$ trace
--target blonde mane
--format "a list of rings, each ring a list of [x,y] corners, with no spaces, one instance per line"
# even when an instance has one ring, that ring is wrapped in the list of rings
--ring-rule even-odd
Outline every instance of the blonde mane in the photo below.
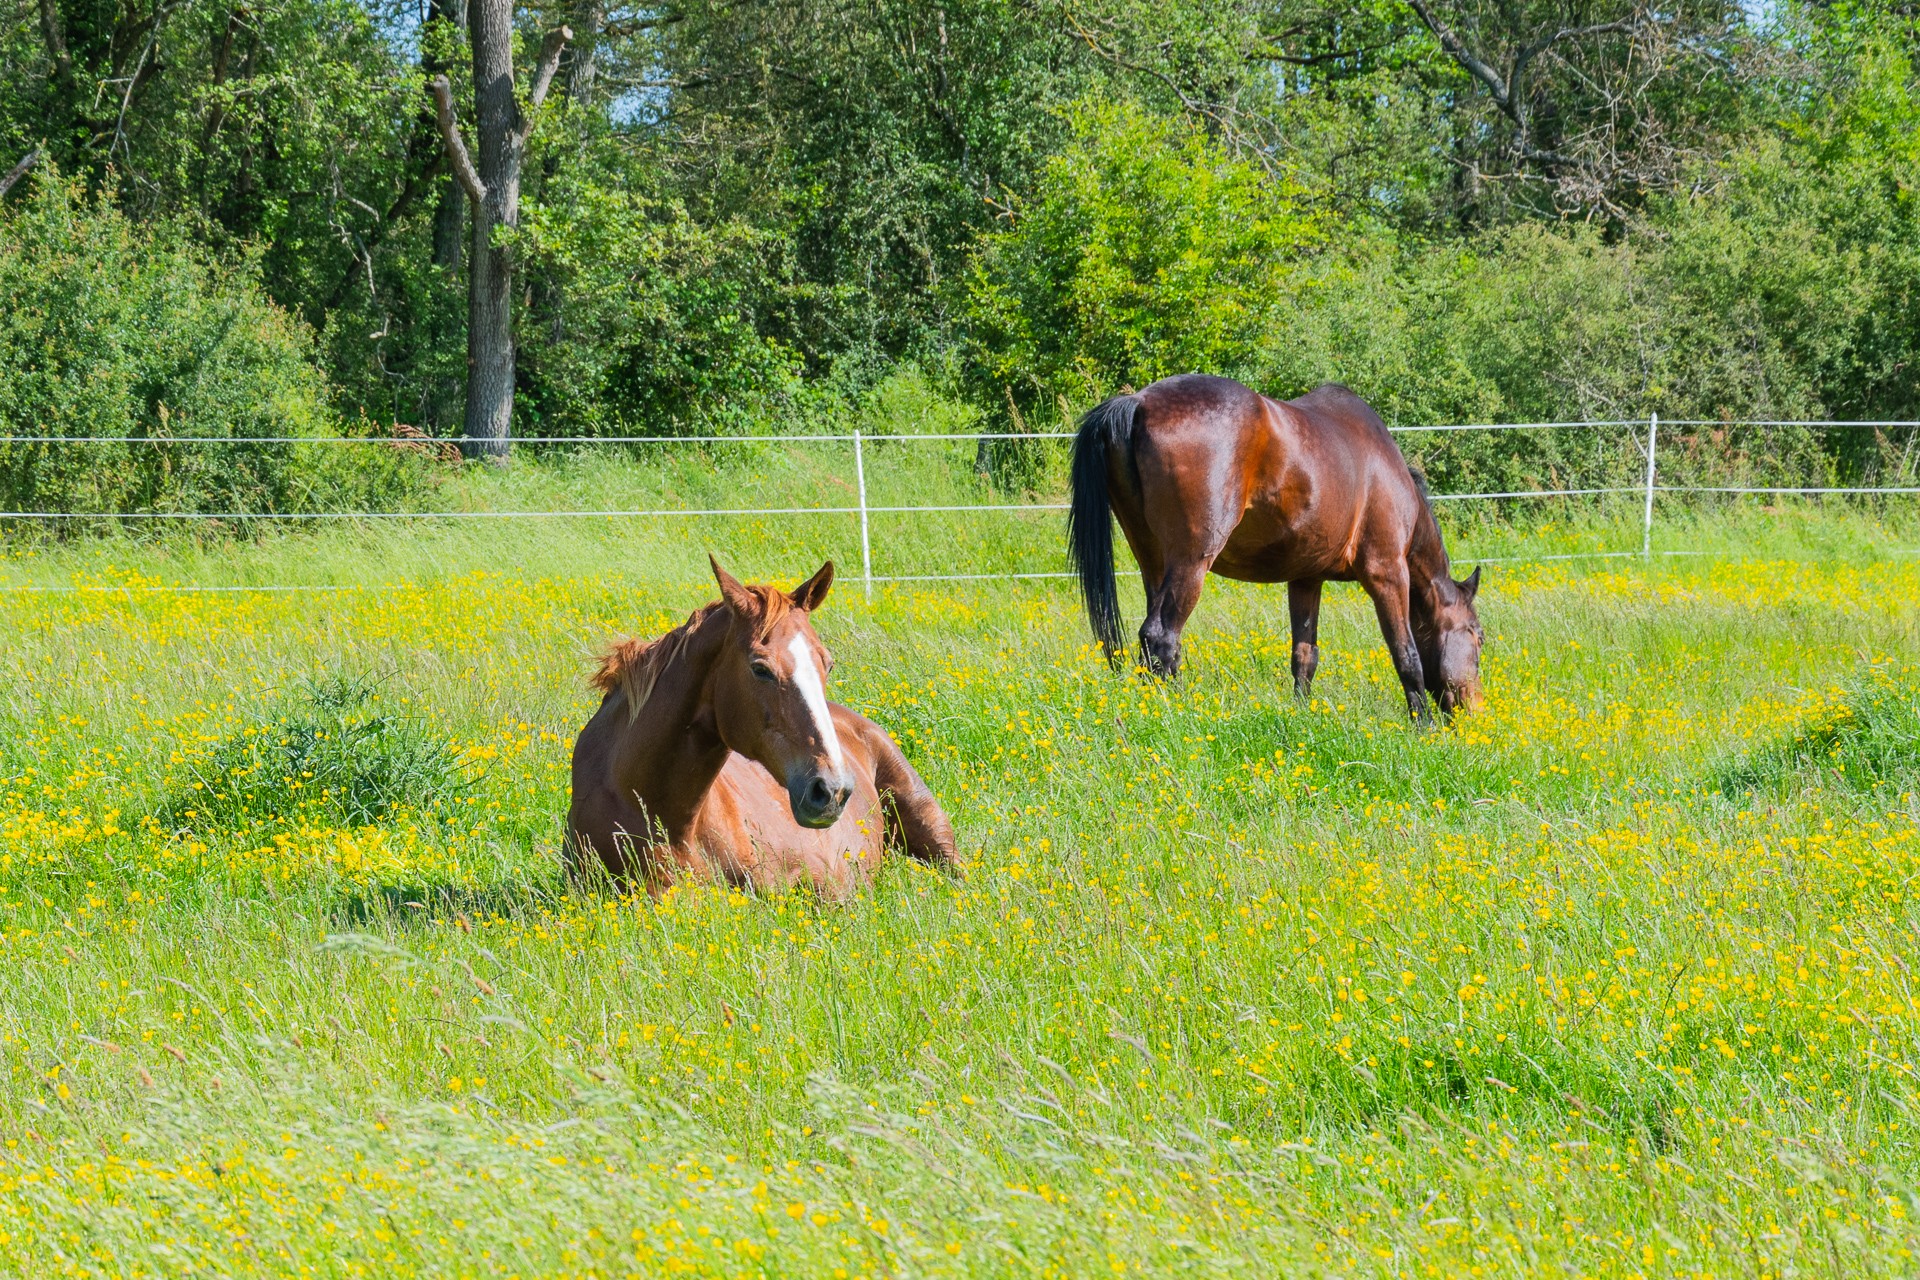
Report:
[[[598,668],[590,678],[591,685],[607,694],[620,691],[626,699],[630,721],[635,720],[653,692],[662,671],[679,656],[692,632],[715,611],[726,608],[724,602],[715,602],[694,611],[683,624],[653,641],[630,636],[616,641],[600,656]],[[746,586],[762,602],[759,637],[764,638],[792,607],[790,596],[776,588],[764,586]]]

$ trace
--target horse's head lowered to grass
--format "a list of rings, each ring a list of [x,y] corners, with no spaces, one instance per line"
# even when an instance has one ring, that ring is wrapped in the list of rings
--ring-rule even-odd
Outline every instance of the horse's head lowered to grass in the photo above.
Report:
[[[1479,710],[1483,701],[1479,667],[1484,634],[1474,603],[1482,574],[1478,567],[1466,579],[1454,580],[1444,572],[1434,579],[1414,613],[1414,631],[1419,644],[1428,691],[1435,697],[1444,715]]]
[[[854,782],[825,697],[825,680],[833,661],[811,626],[810,613],[825,601],[835,572],[831,560],[789,594],[772,587],[742,585],[709,557],[731,622],[729,636],[711,670],[711,705],[719,735],[730,750],[763,766],[786,787],[794,819],[807,828],[827,828],[838,819],[853,790]]]

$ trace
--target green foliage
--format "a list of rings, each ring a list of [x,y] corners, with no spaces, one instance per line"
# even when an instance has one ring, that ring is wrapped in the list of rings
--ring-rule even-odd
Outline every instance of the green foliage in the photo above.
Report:
[[[546,201],[529,202],[523,213],[523,237],[531,261],[551,290],[565,298],[565,322],[530,354],[530,401],[537,416],[565,434],[712,434],[740,430],[749,421],[777,416],[797,393],[801,369],[796,353],[765,333],[796,300],[782,282],[792,276],[782,239],[738,220],[702,225],[678,202],[657,199],[617,179],[606,186],[591,172],[580,179],[554,183]]]
[[[1627,229],[1530,222],[1429,242],[1317,211],[1303,189],[1233,158],[1204,136],[1133,106],[1080,106],[1072,143],[1048,165],[1032,199],[983,241],[968,287],[969,390],[982,408],[1051,425],[1123,386],[1190,369],[1228,374],[1283,397],[1331,380],[1349,384],[1397,424],[1605,420],[1920,416],[1911,364],[1920,348],[1920,205],[1920,89],[1906,55],[1876,37],[1853,45],[1792,132],[1756,140],[1686,199],[1657,200]],[[1912,430],[1668,428],[1662,470],[1672,482],[1910,483],[1916,461]],[[1469,491],[1633,485],[1644,468],[1643,433],[1620,429],[1405,437],[1441,489]]]
[[[805,355],[814,371],[846,353],[902,354],[941,339],[945,286],[965,262],[969,244],[1007,191],[1024,191],[1063,135],[1053,111],[1104,79],[1105,69],[1066,31],[1054,6],[966,0],[933,8],[900,0],[750,0],[681,6],[659,34],[658,65],[684,82],[662,110],[657,129],[664,172],[703,223],[741,218],[787,245],[793,280],[805,284],[808,296],[768,331]]]
[[[1292,178],[1271,176],[1232,156],[1197,129],[1130,103],[1088,100],[1069,112],[1073,140],[1046,165],[1031,199],[1016,205],[1009,220],[986,237],[965,286],[972,380],[985,404],[1000,401],[1018,417],[1066,417],[1066,410],[1100,398],[1124,383],[1143,385],[1163,375],[1196,370],[1247,375],[1262,343],[1282,328],[1314,281],[1300,264],[1327,239],[1331,219],[1309,208],[1306,189]]]
[[[1694,317],[1726,316],[1718,332],[1735,329],[1740,339],[1706,346],[1676,340],[1677,363],[1697,381],[1703,398],[1739,380],[1749,365],[1759,365],[1771,407],[1842,416],[1912,418],[1920,414],[1920,386],[1912,375],[1920,334],[1920,148],[1920,87],[1908,52],[1876,38],[1860,48],[1837,71],[1836,80],[1782,138],[1761,138],[1735,158],[1722,191],[1671,210],[1661,224],[1672,228],[1671,271],[1676,291]],[[1722,392],[1721,399],[1738,403],[1740,394]]]
[[[1311,0],[1285,6],[1200,0],[968,0],[929,8],[896,0],[695,0],[637,16],[521,7],[518,75],[562,16],[576,35],[529,143],[518,259],[519,433],[676,434],[841,422],[899,361],[937,372],[985,424],[1046,426],[1116,388],[1187,368],[1234,374],[1280,395],[1343,379],[1397,420],[1920,415],[1913,369],[1920,346],[1920,160],[1912,14],[1890,5],[1744,7],[1692,0],[1650,22],[1564,39],[1561,7],[1436,0],[1431,7],[1505,76],[1527,55],[1523,122],[1501,108],[1403,3]],[[32,146],[131,223],[145,272],[168,274],[226,304],[263,295],[310,327],[324,383],[292,372],[228,417],[335,413],[453,433],[466,369],[463,196],[452,184],[420,85],[445,71],[464,100],[466,46],[450,3],[403,9],[395,0],[272,0],[252,6],[49,0],[0,17],[0,171]],[[1894,478],[1915,473],[1910,432],[1678,436],[1674,466],[1743,477]],[[1636,465],[1624,439],[1513,437],[1419,442],[1439,481],[1478,485],[1612,484]],[[989,447],[980,457],[1001,480],[1045,484],[1040,454]],[[235,492],[289,503],[240,464],[200,454]],[[141,411],[163,431],[188,407],[172,387]],[[101,481],[164,508],[170,485]],[[98,387],[69,397],[117,395],[111,359]],[[15,209],[37,200],[31,179],[7,197]],[[289,493],[342,489],[329,475]]]
[[[168,797],[154,815],[164,828],[208,829],[225,826],[250,830],[290,824],[363,826],[423,814],[461,799],[472,787],[447,744],[407,717],[376,712],[377,690],[369,680],[335,676],[311,680],[278,718],[228,737],[192,767],[192,781]]]
[[[262,296],[252,262],[223,265],[164,228],[142,227],[49,170],[38,176],[31,199],[0,213],[0,292],[9,302],[0,319],[0,426],[7,435],[159,440],[212,436],[324,438],[338,433],[325,379],[311,361],[310,341],[300,325]],[[40,443],[0,445],[0,499],[8,510],[101,511],[302,511],[337,503],[391,502],[417,483],[416,469],[389,449],[366,448],[350,459],[339,448],[282,443],[254,445],[60,445]]]
[[[871,386],[858,401],[855,418],[859,426],[870,434],[963,434],[978,428],[982,415],[970,404],[947,394],[943,388],[951,381],[943,369],[932,373],[918,364],[908,363],[896,366]]]
[[[240,8],[220,0],[101,5],[90,0],[50,0],[9,14],[0,27],[0,138],[11,145],[0,168],[10,167],[20,150],[39,143],[59,168],[114,196],[141,219],[180,220],[213,247],[257,244],[260,276],[270,296],[316,326],[340,300],[369,246],[379,243],[407,182],[408,132],[418,126],[418,83],[379,25],[380,7],[347,0],[266,0]],[[65,60],[53,56],[54,32],[64,49]]]

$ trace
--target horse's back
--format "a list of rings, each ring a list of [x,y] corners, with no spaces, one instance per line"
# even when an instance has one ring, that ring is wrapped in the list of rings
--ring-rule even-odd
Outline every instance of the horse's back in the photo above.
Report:
[[[1209,375],[1185,374],[1156,381],[1137,393],[1127,445],[1108,454],[1108,488],[1114,513],[1144,569],[1155,577],[1161,564],[1215,551],[1238,521],[1252,490],[1269,467],[1273,441],[1267,400],[1235,380]]]
[[[1140,490],[1131,503],[1116,497],[1115,508],[1138,551],[1149,546],[1161,559],[1203,558],[1215,574],[1253,582],[1347,576],[1366,547],[1401,540],[1392,532],[1408,522],[1412,492],[1411,479],[1382,419],[1364,400],[1343,385],[1327,384],[1288,402],[1269,399],[1233,380],[1205,375],[1183,375],[1154,383],[1140,392],[1134,432],[1143,446],[1132,460]]]
[[[1232,415],[1255,411],[1264,397],[1238,381],[1218,375],[1191,373],[1167,377],[1153,382],[1137,394],[1148,420],[1166,424],[1203,415]]]
[[[1274,449],[1344,460],[1400,460],[1385,422],[1365,400],[1344,385],[1328,383],[1292,400],[1275,401],[1234,380],[1214,375],[1184,374],[1160,380],[1139,391],[1136,430],[1149,446],[1162,450],[1179,449],[1232,450],[1242,461],[1272,463]]]
[[[1311,420],[1322,430],[1374,444],[1391,444],[1391,436],[1384,422],[1370,404],[1343,384],[1328,383],[1292,400],[1281,402]]]

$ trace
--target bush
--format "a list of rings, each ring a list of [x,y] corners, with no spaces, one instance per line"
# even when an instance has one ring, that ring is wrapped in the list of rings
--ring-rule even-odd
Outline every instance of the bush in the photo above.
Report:
[[[799,357],[765,332],[792,302],[779,283],[791,274],[783,238],[736,221],[702,226],[677,203],[655,199],[623,186],[599,185],[591,174],[557,191],[548,205],[530,201],[523,214],[523,242],[531,265],[566,298],[564,328],[523,340],[522,356],[530,391],[525,408],[550,434],[694,435],[744,433],[752,423],[787,416],[803,390]]]
[[[1032,198],[1018,203],[1003,227],[985,237],[964,287],[963,307],[969,331],[967,379],[979,404],[999,420],[1050,426],[1128,383],[1137,387],[1169,374],[1199,370],[1251,378],[1257,371],[1256,357],[1315,286],[1309,253],[1324,244],[1331,219],[1310,206],[1305,188],[1285,173],[1268,174],[1238,160],[1184,120],[1150,114],[1134,103],[1091,100],[1070,110],[1071,142],[1046,165]]]
[[[1303,309],[1267,341],[1256,385],[1280,397],[1294,396],[1328,380],[1345,383],[1373,405],[1389,423],[1406,425],[1622,418],[1642,414],[1652,370],[1647,359],[1648,307],[1634,246],[1606,244],[1588,228],[1553,229],[1522,225],[1454,245],[1401,247],[1360,240],[1344,250],[1313,307]],[[1399,437],[1404,450],[1425,467],[1438,490],[1459,492],[1565,488],[1625,482],[1639,456],[1632,432],[1577,430],[1412,434]]]
[[[1643,477],[1646,417],[1708,423],[1662,429],[1661,474],[1669,483],[1913,483],[1919,432],[1730,426],[1735,418],[1920,417],[1913,367],[1920,342],[1920,90],[1904,53],[1869,41],[1791,132],[1757,140],[1700,179],[1697,195],[1655,201],[1633,225],[1526,223],[1432,244],[1315,210],[1312,190],[1233,158],[1193,128],[1125,104],[1083,103],[1072,112],[1072,140],[1003,227],[983,239],[966,289],[967,391],[997,421],[1053,426],[1124,386],[1191,369],[1226,374],[1282,399],[1329,381],[1347,383],[1394,424],[1626,420],[1629,427],[1505,433],[1404,434],[1400,440],[1444,491],[1633,487]]]
[[[250,266],[216,264],[166,233],[143,228],[54,174],[44,174],[28,200],[0,214],[0,334],[0,427],[8,435],[163,441],[206,436],[323,438],[338,434],[324,378],[311,361],[308,335],[262,296]],[[13,511],[239,511],[292,512],[397,501],[420,480],[419,466],[392,450],[371,446],[0,443],[0,504]]]
[[[316,680],[272,722],[227,738],[189,766],[192,781],[167,798],[154,815],[164,828],[254,827],[288,823],[361,826],[389,821],[403,814],[420,816],[462,799],[472,788],[448,746],[409,720],[373,712],[375,691],[367,680],[335,677]]]

